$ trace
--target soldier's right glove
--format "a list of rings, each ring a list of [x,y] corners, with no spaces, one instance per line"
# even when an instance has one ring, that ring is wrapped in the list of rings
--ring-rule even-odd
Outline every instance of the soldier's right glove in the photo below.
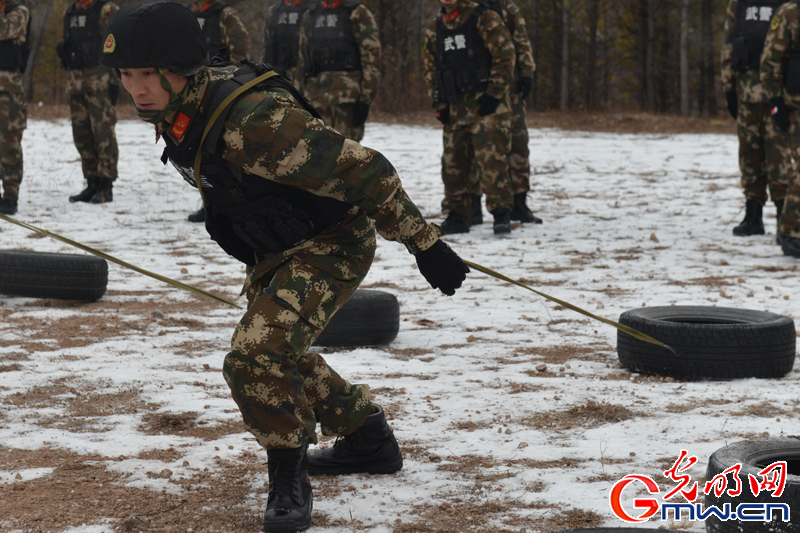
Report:
[[[415,255],[419,270],[434,289],[438,288],[446,295],[451,296],[455,294],[455,290],[460,288],[470,270],[461,258],[443,241],[439,238],[432,247]]]
[[[478,114],[482,117],[487,116],[495,112],[500,103],[500,100],[492,97],[485,93],[479,97],[477,101],[479,105]]]
[[[733,119],[737,119],[738,113],[738,104],[737,95],[735,91],[731,91],[725,93],[726,106],[727,110]]]
[[[359,127],[364,125],[368,117],[370,105],[364,102],[359,100],[354,104],[353,111],[353,127]]]
[[[436,117],[442,124],[447,125],[450,121],[450,110],[449,106],[447,107],[436,111]]]
[[[518,84],[518,90],[520,91],[522,100],[526,100],[530,94],[532,90],[533,86],[533,78],[529,76],[519,77]]]
[[[771,114],[773,122],[777,128],[784,132],[788,132],[790,126],[789,111],[784,102],[782,97],[776,97],[769,100]]]

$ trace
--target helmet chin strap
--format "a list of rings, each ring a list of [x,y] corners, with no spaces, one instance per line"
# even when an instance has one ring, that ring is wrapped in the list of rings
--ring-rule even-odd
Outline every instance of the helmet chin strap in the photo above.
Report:
[[[137,113],[140,118],[145,121],[154,124],[158,124],[177,111],[186,96],[189,92],[191,84],[191,78],[184,88],[180,93],[175,93],[171,84],[165,75],[166,69],[158,69],[160,79],[161,87],[171,95],[167,105],[164,110],[141,110],[137,108]]]

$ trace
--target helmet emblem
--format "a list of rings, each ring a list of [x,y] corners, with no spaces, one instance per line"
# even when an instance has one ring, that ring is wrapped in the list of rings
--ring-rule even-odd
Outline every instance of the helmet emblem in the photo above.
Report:
[[[110,32],[105,42],[103,48],[103,53],[108,54],[112,54],[115,50],[116,46],[116,42],[115,37]]]

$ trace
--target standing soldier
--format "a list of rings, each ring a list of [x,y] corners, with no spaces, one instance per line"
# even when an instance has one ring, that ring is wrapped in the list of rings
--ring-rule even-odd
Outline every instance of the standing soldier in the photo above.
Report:
[[[765,233],[762,217],[763,206],[767,200],[767,187],[780,217],[788,185],[795,170],[787,137],[783,132],[777,130],[770,119],[769,97],[762,86],[760,78],[760,60],[773,11],[786,0],[730,0],[726,16],[724,44],[722,51],[722,81],[728,111],[737,122],[739,143],[739,164],[746,203],[744,220],[733,229],[733,235],[746,236]]]
[[[115,133],[115,126],[117,119],[115,106],[119,93],[119,82],[111,70],[99,65],[98,58],[102,45],[103,32],[108,21],[119,8],[116,4],[108,0],[75,0],[68,5],[64,17],[63,41],[58,44],[57,51],[63,67],[67,70],[68,97],[71,116],[73,139],[81,157],[83,174],[87,182],[86,188],[78,194],[69,197],[69,202],[90,202],[95,204],[111,202],[113,198],[112,187],[117,177],[118,149]]]
[[[444,150],[442,158],[442,176],[445,192],[441,208],[449,214],[441,227],[443,234],[470,232],[468,219],[472,210],[471,171],[482,184],[488,208],[494,218],[493,230],[495,234],[510,233],[510,215],[513,205],[513,192],[508,169],[508,158],[511,148],[511,100],[509,88],[515,69],[515,49],[510,33],[500,16],[484,4],[478,4],[465,0],[440,0],[442,10],[425,33],[423,56],[425,76],[437,118],[444,124]]]
[[[773,122],[790,144],[795,161],[800,158],[800,82],[800,6],[795,2],[787,2],[778,8],[772,19],[765,43],[761,64],[761,80],[771,111]],[[779,222],[778,233],[778,241],[785,255],[800,258],[800,177],[796,173],[790,184]]]
[[[381,48],[377,26],[373,15],[367,7],[356,0],[313,0],[301,23],[299,69],[302,73],[304,94],[318,110],[324,122],[347,138],[359,142],[363,137],[365,124],[371,104],[377,95],[380,76]]]
[[[298,68],[300,49],[299,43],[300,39],[300,27],[304,14],[310,8],[311,0],[279,0],[268,10],[264,28],[264,36],[265,48],[263,61],[285,72],[287,76],[299,87],[301,76]]]
[[[217,56],[224,61],[239,61],[248,58],[248,54],[250,43],[249,35],[243,22],[235,9],[227,4],[218,0],[209,0],[202,2],[192,2],[191,9],[197,19],[206,40],[206,44],[210,59]],[[200,207],[197,211],[188,216],[188,221],[197,223],[205,221],[206,213],[204,207]]]
[[[0,201],[0,213],[11,216],[17,212],[20,185],[23,177],[23,157],[21,145],[22,136],[27,123],[27,112],[24,94],[22,75],[26,66],[28,54],[28,40],[30,24],[30,14],[28,8],[19,3],[3,2],[0,6],[0,59],[0,112],[2,119],[0,126],[0,171],[2,171],[3,197]]]
[[[437,225],[427,223],[404,190],[396,170],[383,156],[329,129],[290,82],[265,69],[244,63],[213,67],[205,66],[206,52],[200,29],[188,9],[170,0],[147,0],[126,5],[109,23],[101,62],[118,70],[141,118],[156,125],[157,135],[165,140],[167,157],[185,179],[198,186],[208,208],[206,227],[210,235],[225,251],[248,265],[244,289],[249,307],[233,333],[231,351],[224,359],[223,373],[248,429],[266,450],[269,491],[263,526],[266,533],[303,531],[310,526],[313,495],[309,474],[393,473],[403,468],[402,454],[382,409],[371,402],[368,385],[348,383],[318,355],[307,351],[338,309],[346,302],[367,274],[376,250],[376,230],[387,239],[402,243],[415,258],[420,272],[432,286],[451,296],[461,285],[470,269],[440,237]],[[316,423],[326,435],[342,436],[332,448],[307,454],[308,445],[317,442]],[[258,75],[249,89],[241,84]]]
[[[530,190],[530,163],[529,136],[527,122],[526,101],[532,90],[535,67],[532,47],[527,34],[525,21],[520,11],[512,0],[482,0],[489,7],[500,15],[510,32],[516,51],[516,67],[511,89],[512,119],[512,138],[511,149],[508,159],[510,177],[514,194],[514,202],[510,217],[512,221],[541,224],[542,220],[534,215],[526,204],[527,195]],[[470,225],[482,223],[480,183],[475,183],[473,187],[473,210],[469,219]],[[472,179],[477,182],[475,175]]]

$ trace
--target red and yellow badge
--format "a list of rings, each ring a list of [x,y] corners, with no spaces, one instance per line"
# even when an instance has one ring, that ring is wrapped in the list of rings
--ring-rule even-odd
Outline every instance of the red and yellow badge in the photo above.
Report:
[[[103,49],[103,53],[107,54],[111,54],[115,51],[116,47],[116,41],[114,35],[110,32],[104,43]]]
[[[189,117],[183,113],[179,113],[170,131],[177,139],[181,139],[185,133],[191,121]]]

